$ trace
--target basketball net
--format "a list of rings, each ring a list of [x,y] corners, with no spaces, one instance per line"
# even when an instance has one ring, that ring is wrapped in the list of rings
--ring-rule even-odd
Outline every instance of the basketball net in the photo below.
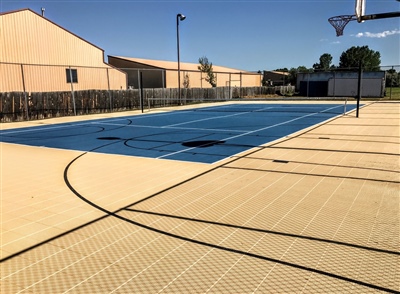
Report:
[[[358,18],[354,15],[340,15],[342,16],[337,16],[329,18],[328,20],[331,25],[335,28],[336,32],[336,36],[338,36],[338,37],[343,35],[343,31],[345,27],[349,22],[357,19]]]

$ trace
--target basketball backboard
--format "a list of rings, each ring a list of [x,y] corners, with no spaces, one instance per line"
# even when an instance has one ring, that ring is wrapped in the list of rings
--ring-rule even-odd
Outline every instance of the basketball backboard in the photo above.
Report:
[[[365,15],[365,8],[366,0],[355,0],[355,14],[359,23],[362,22],[363,22],[362,17],[363,16]]]
[[[343,35],[343,31],[346,25],[351,21],[356,20],[360,23],[369,20],[383,19],[387,18],[400,17],[400,11],[383,13],[371,14],[367,15],[365,14],[366,0],[355,0],[355,15],[342,15],[328,18],[329,23],[335,28],[337,36]],[[400,0],[396,0],[394,1],[400,2]]]

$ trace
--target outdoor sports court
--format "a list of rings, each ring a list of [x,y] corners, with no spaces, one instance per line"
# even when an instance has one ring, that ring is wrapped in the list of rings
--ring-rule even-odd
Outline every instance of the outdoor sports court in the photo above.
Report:
[[[68,149],[82,151],[176,160],[207,163],[213,163],[252,148],[286,136],[293,133],[354,109],[355,105],[348,105],[340,104],[241,104],[227,104],[166,112],[86,121],[7,130],[1,132],[1,141],[6,142],[41,147]]]
[[[250,293],[254,292],[287,293],[346,292],[367,293],[400,291],[400,220],[399,103],[366,103],[361,109],[359,118],[355,117],[355,103],[310,101],[306,102],[262,103],[226,103],[158,110],[143,114],[136,112],[56,119],[2,125],[1,136],[2,180],[2,239],[1,288],[3,293],[206,293]]]

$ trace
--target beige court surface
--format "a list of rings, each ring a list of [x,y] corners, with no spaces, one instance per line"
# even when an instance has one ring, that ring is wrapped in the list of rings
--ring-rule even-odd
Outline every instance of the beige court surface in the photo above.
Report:
[[[400,292],[400,103],[376,102],[366,104],[360,111],[360,118],[351,112],[276,141],[250,150],[214,164],[204,164],[33,147],[1,143],[1,293],[342,293]],[[2,124],[1,129],[61,122],[77,118],[61,118],[33,122]],[[81,119],[133,114],[123,113],[85,117]]]

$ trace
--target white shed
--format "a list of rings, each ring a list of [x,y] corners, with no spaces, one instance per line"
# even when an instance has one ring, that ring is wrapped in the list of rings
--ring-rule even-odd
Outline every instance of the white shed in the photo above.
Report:
[[[297,78],[296,87],[301,95],[311,97],[354,97],[358,95],[358,72],[338,71],[333,72],[298,73]],[[385,89],[385,83],[386,71],[376,71],[374,72],[362,72],[362,78],[361,89],[362,97],[384,97]]]

